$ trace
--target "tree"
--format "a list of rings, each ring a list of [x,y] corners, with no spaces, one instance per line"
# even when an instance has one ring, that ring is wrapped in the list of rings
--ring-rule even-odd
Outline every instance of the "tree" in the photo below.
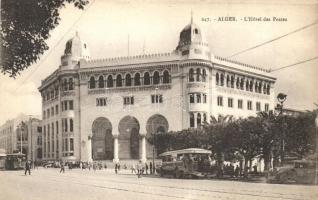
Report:
[[[50,31],[54,29],[59,24],[60,20],[59,12],[61,8],[65,6],[65,3],[73,3],[76,8],[83,9],[88,2],[87,0],[10,0],[3,0],[1,3],[1,15],[2,23],[0,31],[1,59],[0,58],[1,73],[6,74],[8,73],[10,77],[16,77],[22,71],[38,60],[43,53],[49,48],[45,41],[50,37]]]

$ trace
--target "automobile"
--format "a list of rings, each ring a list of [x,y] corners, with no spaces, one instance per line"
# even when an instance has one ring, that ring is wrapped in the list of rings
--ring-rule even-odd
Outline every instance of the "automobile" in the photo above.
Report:
[[[211,169],[210,158],[212,151],[198,148],[187,148],[189,149],[184,149],[166,152],[159,155],[160,158],[162,158],[162,166],[156,168],[159,173],[161,177],[167,175],[171,175],[176,178],[187,178],[185,177],[194,178],[198,178],[207,176]]]
[[[50,168],[54,167],[54,162],[53,161],[49,161],[44,163],[41,165],[45,168]]]
[[[317,184],[317,180],[318,173],[316,169],[317,168],[317,164],[315,161],[302,159],[303,160],[296,160],[294,161],[294,165],[292,166],[283,167],[277,170],[278,171],[271,176],[273,177],[269,177],[269,182],[274,183],[287,183],[308,184]]]

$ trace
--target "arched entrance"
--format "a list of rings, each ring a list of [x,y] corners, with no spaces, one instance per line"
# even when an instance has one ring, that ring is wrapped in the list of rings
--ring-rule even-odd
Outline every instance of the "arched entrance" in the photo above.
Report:
[[[119,158],[124,159],[139,159],[139,132],[140,128],[139,123],[137,119],[131,116],[126,116],[120,120],[119,125],[119,133],[118,140],[120,148],[119,157]]]
[[[101,117],[96,119],[93,123],[92,128],[92,159],[95,160],[112,160],[113,158],[113,143],[112,130],[112,126],[110,122],[107,118]]]
[[[152,116],[147,120],[146,129],[148,138],[149,137],[152,135],[156,135],[155,136],[159,134],[167,133],[169,129],[169,125],[167,120],[164,116],[157,114],[156,114]],[[156,154],[161,153],[167,149],[156,149]],[[153,137],[154,141],[152,142],[155,144],[157,144],[161,142],[157,140],[156,137]],[[148,144],[148,148],[147,149],[149,153],[150,144]],[[162,146],[160,145],[155,145],[158,146]],[[151,156],[152,158],[152,155]]]

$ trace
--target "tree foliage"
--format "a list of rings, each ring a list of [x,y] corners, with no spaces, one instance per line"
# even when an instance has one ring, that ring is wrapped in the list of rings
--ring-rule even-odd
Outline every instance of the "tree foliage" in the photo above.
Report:
[[[57,27],[61,19],[59,13],[61,8],[65,6],[65,3],[73,3],[76,8],[83,9],[88,2],[87,0],[11,0],[3,0],[1,3],[1,25],[0,34],[1,56],[1,72],[5,74],[9,74],[10,77],[16,77],[22,71],[38,60],[43,53],[49,48],[46,41],[50,36],[50,31]]]

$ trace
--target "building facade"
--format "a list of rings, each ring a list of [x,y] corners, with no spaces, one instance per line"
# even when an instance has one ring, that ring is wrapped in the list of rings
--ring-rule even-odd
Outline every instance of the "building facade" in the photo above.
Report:
[[[43,80],[39,90],[42,96],[43,126],[43,159],[50,160],[56,159],[81,161],[104,160],[117,161],[121,160],[138,159],[145,161],[152,157],[152,147],[147,140],[148,135],[199,127],[204,121],[208,121],[211,115],[232,115],[236,117],[245,117],[253,115],[260,111],[266,111],[274,109],[274,84],[276,79],[266,70],[213,55],[210,51],[209,46],[200,28],[192,20],[180,33],[180,37],[176,49],[169,53],[102,59],[91,59],[89,53],[87,45],[77,34],[66,43],[64,54],[61,58],[61,64],[57,70]]]
[[[30,116],[21,114],[17,117],[8,121],[0,127],[0,149],[4,149],[5,153],[8,154],[21,152],[27,155],[27,158],[33,161],[40,161],[42,157],[42,129],[41,120],[40,120],[34,116]]]

